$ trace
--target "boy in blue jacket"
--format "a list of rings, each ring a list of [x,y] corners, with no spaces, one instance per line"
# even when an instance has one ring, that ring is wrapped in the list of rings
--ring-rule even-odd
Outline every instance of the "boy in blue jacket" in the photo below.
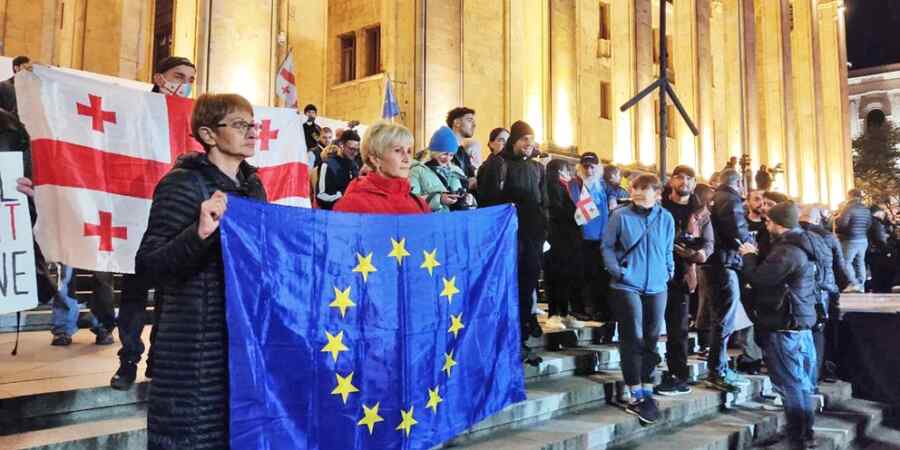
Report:
[[[646,174],[638,177],[631,185],[632,205],[614,210],[603,236],[603,259],[611,278],[611,306],[619,322],[621,365],[625,382],[632,394],[625,411],[638,416],[642,424],[652,424],[659,418],[658,406],[653,397],[653,373],[658,360],[656,349],[664,317],[667,299],[667,283],[674,274],[673,248],[674,240],[674,221],[672,215],[658,204],[661,187],[659,179],[653,175]]]

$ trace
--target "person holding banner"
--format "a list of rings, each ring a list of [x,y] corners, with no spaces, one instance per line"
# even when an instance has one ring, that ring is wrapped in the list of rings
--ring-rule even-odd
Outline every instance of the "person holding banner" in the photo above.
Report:
[[[159,314],[150,357],[154,372],[148,401],[148,449],[221,449],[229,447],[228,364],[224,274],[218,227],[227,209],[228,195],[267,201],[266,192],[256,172],[245,160],[254,155],[258,134],[251,104],[238,94],[204,94],[196,100],[191,120],[192,135],[203,145],[205,153],[189,153],[180,157],[174,168],[158,183],[153,196],[148,226],[136,255],[136,272],[157,287],[157,296],[164,305]]]
[[[129,390],[136,379],[138,364],[145,350],[142,340],[142,334],[146,322],[145,313],[148,300],[148,292],[151,287],[147,281],[133,274],[124,274],[122,281],[122,292],[117,322],[121,344],[121,348],[118,354],[120,362],[119,367],[110,381],[111,387],[118,390]],[[152,92],[185,97],[189,97],[192,91],[196,70],[194,64],[186,57],[170,56],[160,61],[153,77],[154,86]],[[154,318],[158,317],[161,304],[158,296],[155,300]],[[151,334],[151,341],[155,335]]]

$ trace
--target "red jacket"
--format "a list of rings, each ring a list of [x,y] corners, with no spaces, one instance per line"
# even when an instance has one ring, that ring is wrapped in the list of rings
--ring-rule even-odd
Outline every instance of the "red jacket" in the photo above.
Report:
[[[348,187],[344,195],[334,206],[334,211],[361,213],[399,214],[415,214],[431,212],[425,200],[411,193],[411,187],[408,179],[394,178],[387,178],[371,171],[368,175],[354,179]]]

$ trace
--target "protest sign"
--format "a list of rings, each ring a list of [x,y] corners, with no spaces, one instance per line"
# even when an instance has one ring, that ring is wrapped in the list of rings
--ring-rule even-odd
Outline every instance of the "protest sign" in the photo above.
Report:
[[[23,167],[22,154],[18,152],[0,152],[0,314],[26,310],[37,306],[37,296],[34,251],[29,209],[26,196],[16,190],[16,180],[23,176]]]

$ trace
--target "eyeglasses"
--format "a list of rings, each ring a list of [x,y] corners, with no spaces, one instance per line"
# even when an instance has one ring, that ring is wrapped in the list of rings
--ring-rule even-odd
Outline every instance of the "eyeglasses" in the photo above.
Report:
[[[259,131],[260,124],[256,122],[248,122],[241,120],[233,122],[231,125],[224,123],[218,123],[216,127],[230,127],[240,132],[246,136],[251,129],[254,131]]]

